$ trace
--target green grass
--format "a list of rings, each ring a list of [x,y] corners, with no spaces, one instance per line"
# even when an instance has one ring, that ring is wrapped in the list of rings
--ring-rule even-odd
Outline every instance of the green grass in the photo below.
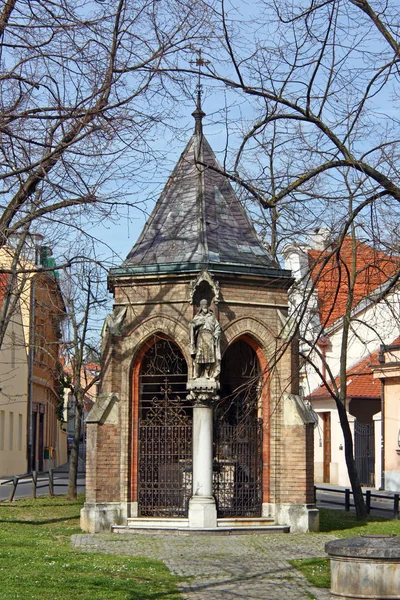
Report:
[[[320,533],[327,533],[331,534],[336,538],[354,537],[360,535],[384,535],[393,534],[400,535],[400,520],[390,520],[378,517],[369,517],[364,521],[358,521],[353,513],[340,510],[332,510],[320,508]],[[317,558],[315,559],[294,560],[289,562],[304,575],[315,587],[330,588],[330,564],[329,559],[323,558]]]
[[[166,567],[159,561],[144,558],[79,552],[70,544],[70,535],[81,532],[79,525],[79,513],[84,498],[72,503],[61,497],[32,500],[20,500],[13,503],[0,503],[0,562],[1,600],[155,600],[159,599],[174,600],[182,599],[175,584],[181,579],[171,575]]]

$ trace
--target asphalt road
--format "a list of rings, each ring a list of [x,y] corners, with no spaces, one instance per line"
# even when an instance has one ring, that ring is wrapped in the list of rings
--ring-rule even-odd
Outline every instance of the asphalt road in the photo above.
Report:
[[[66,494],[68,483],[68,465],[65,465],[61,468],[54,471],[54,494],[59,495]],[[27,476],[20,480],[17,486],[14,499],[32,497],[32,491],[33,487],[32,482],[32,478]],[[38,477],[36,495],[39,496],[45,496],[49,495],[48,476],[44,474],[40,474]],[[0,501],[7,501],[10,493],[13,487],[12,484],[4,483],[8,479],[4,476],[0,481]],[[85,473],[78,473],[78,492],[85,492]]]

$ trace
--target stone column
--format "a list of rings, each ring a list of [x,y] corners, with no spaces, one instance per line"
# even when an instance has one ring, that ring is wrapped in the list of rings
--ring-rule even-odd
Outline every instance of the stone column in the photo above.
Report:
[[[194,403],[193,414],[193,494],[189,502],[189,527],[198,528],[210,528],[217,527],[217,515],[215,499],[212,494],[213,490],[213,406],[219,398],[216,394],[217,385],[214,379],[199,378],[188,383],[189,397]]]

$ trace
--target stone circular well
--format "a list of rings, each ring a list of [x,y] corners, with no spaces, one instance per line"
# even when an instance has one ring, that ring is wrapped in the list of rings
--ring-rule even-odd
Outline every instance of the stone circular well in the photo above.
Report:
[[[387,600],[385,599],[400,600],[400,537],[393,535],[361,535],[361,536],[330,541],[325,546],[325,550],[330,557],[331,567],[331,593],[344,599],[352,599],[357,598]]]

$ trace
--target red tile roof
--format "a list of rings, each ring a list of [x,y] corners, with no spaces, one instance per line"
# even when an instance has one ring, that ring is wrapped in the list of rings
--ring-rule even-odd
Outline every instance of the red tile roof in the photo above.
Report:
[[[351,237],[346,237],[340,247],[334,252],[331,247],[323,251],[315,250],[309,250],[308,255],[312,280],[316,287],[318,295],[318,304],[321,322],[324,327],[328,327],[344,315],[348,298],[350,277],[352,270],[352,263],[354,254]],[[355,254],[355,263],[356,271],[353,302],[351,306],[354,306],[384,283],[400,269],[400,256],[390,256],[360,241],[356,241]]]
[[[370,365],[378,363],[379,349],[360,361],[355,365],[349,368],[346,373],[347,389],[347,398],[380,398],[380,384],[379,380],[374,380],[372,370]],[[324,398],[331,396],[323,384],[309,395],[309,400]],[[339,377],[335,377],[336,386],[340,387]]]

